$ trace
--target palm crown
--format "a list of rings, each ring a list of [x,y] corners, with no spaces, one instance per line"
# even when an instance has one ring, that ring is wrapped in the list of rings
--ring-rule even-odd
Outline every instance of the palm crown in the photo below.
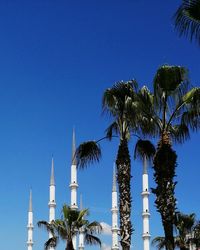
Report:
[[[94,235],[100,233],[102,229],[101,224],[96,221],[91,222],[91,223],[86,219],[85,218],[88,214],[88,209],[78,210],[74,210],[69,207],[70,206],[64,205],[62,208],[62,212],[61,219],[56,219],[56,220],[49,223],[45,221],[39,221],[38,224],[39,227],[44,227],[47,231],[51,233],[52,237],[45,243],[45,250],[49,249],[52,245],[56,246],[59,238],[65,241],[66,241],[66,250],[72,250],[74,249],[72,241],[73,237],[78,234],[80,228],[81,229],[82,229],[84,233],[85,239],[85,243],[90,245],[95,244],[99,244],[101,247],[101,242],[99,238]]]
[[[144,133],[150,133],[154,135],[161,136],[165,133],[169,133],[172,140],[181,143],[186,139],[189,138],[190,132],[189,130],[197,130],[200,126],[199,116],[200,114],[200,88],[195,88],[189,89],[189,85],[188,74],[187,70],[183,67],[177,66],[172,66],[164,65],[158,69],[154,79],[154,94],[151,94],[147,87],[144,87],[139,91],[140,105],[142,111],[143,119],[140,120]]]
[[[174,16],[175,22],[175,26],[181,37],[182,35],[190,38],[190,40],[191,40],[195,39],[200,45],[200,0],[183,0],[182,3],[176,12]]]

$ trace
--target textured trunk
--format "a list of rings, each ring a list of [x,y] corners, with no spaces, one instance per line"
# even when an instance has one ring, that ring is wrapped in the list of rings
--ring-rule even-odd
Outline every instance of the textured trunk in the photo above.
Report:
[[[132,228],[131,221],[131,195],[130,186],[131,172],[130,157],[129,153],[127,140],[121,140],[120,143],[118,151],[116,163],[117,167],[117,178],[119,189],[119,200],[120,222],[120,227],[121,245],[123,250],[128,250],[130,249],[131,241]]]
[[[70,241],[67,241],[67,245],[65,250],[74,250],[73,244],[72,240],[68,240]]]
[[[152,191],[156,196],[155,205],[156,203],[157,210],[161,215],[163,227],[164,229],[165,239],[167,243],[166,246],[166,250],[172,250],[176,247],[174,245],[173,228],[175,220],[176,201],[174,193],[176,182],[174,182],[176,163],[177,156],[174,150],[173,152],[170,142],[169,135],[170,134],[164,133],[158,145],[156,153],[154,159],[154,179],[157,185],[155,189],[152,189]]]

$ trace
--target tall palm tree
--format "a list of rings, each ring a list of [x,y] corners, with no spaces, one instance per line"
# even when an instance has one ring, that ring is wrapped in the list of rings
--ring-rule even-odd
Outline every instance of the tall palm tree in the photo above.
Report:
[[[70,206],[64,205],[62,208],[62,212],[61,219],[58,219],[49,223],[45,221],[39,221],[38,224],[39,227],[44,227],[47,231],[51,233],[52,237],[45,243],[45,250],[47,250],[52,246],[56,246],[59,238],[65,241],[66,242],[66,246],[65,250],[74,250],[73,241],[73,237],[78,234],[78,229],[83,229],[85,238],[85,243],[90,245],[97,244],[101,246],[101,242],[99,238],[94,235],[100,233],[102,229],[102,227],[99,222],[94,221],[90,223],[88,220],[84,219],[88,214],[88,209],[80,210],[74,210],[69,207]]]
[[[173,226],[175,222],[176,200],[174,194],[176,183],[174,180],[177,156],[172,147],[172,141],[182,143],[189,138],[190,130],[195,131],[200,128],[200,88],[193,88],[189,89],[189,83],[187,75],[187,70],[183,67],[165,65],[159,68],[154,78],[154,94],[151,94],[149,90],[145,87],[140,90],[138,96],[140,99],[140,110],[142,110],[143,119],[139,120],[141,122],[140,126],[147,135],[148,133],[159,137],[156,153],[154,157],[154,179],[157,185],[152,191],[156,196],[155,204],[161,216],[164,229],[166,245],[166,249],[170,250],[174,249]]]
[[[180,6],[176,12],[174,16],[175,22],[175,27],[178,32],[179,32],[180,36],[184,36],[188,37],[189,35],[190,40],[191,40],[195,39],[200,45],[200,0],[182,0],[182,2]]]
[[[117,173],[117,180],[119,188],[119,201],[120,223],[120,227],[121,245],[123,250],[129,250],[131,243],[131,236],[133,229],[131,222],[131,189],[130,185],[131,175],[131,163],[128,145],[129,140],[131,136],[131,133],[137,131],[137,105],[136,96],[137,88],[137,84],[134,80],[132,81],[124,82],[120,82],[116,83],[113,87],[108,89],[104,92],[102,104],[103,104],[103,111],[109,114],[113,119],[112,124],[108,127],[106,131],[106,135],[103,139],[107,138],[111,140],[114,136],[119,138],[119,145],[116,159]],[[77,148],[76,154],[77,158],[78,166],[85,167],[88,163],[92,163],[99,160],[101,156],[100,140],[98,141],[89,141],[82,144]]]

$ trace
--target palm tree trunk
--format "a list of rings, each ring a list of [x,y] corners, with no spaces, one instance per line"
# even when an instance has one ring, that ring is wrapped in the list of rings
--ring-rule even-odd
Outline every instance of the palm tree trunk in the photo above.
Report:
[[[123,250],[130,250],[132,229],[131,220],[131,193],[130,189],[131,171],[131,164],[127,140],[121,140],[119,145],[116,163],[117,167],[117,179],[119,187],[119,199],[120,221],[120,227],[121,245]]]
[[[65,249],[66,250],[74,250],[73,244],[72,240],[68,240],[70,241],[67,241],[67,245]]]
[[[166,250],[172,250],[175,248],[174,241],[173,232],[173,228],[175,220],[176,200],[174,193],[176,182],[174,182],[176,163],[177,156],[175,152],[172,148],[170,143],[169,134],[164,133],[161,140],[158,144],[157,150],[154,159],[154,178],[157,185],[156,189],[152,189],[152,191],[156,196],[155,203],[158,211],[161,215],[165,235],[166,245]]]

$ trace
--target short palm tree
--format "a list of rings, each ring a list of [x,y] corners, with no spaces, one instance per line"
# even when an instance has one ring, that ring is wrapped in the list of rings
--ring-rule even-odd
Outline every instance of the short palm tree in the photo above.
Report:
[[[175,222],[176,200],[174,194],[176,183],[174,180],[177,156],[175,151],[172,148],[172,141],[182,143],[189,138],[190,130],[195,131],[200,128],[200,88],[193,88],[189,89],[189,82],[187,76],[187,71],[184,67],[164,65],[158,69],[154,79],[154,94],[151,94],[149,90],[145,87],[140,90],[138,96],[139,96],[143,119],[139,120],[141,123],[140,125],[145,133],[160,137],[154,158],[154,162],[153,166],[154,170],[154,179],[157,185],[152,191],[156,196],[155,204],[161,216],[165,235],[166,249],[170,250],[174,249],[173,226]]]
[[[197,247],[199,247],[198,243],[200,239],[199,235],[195,234],[195,230],[198,228],[199,224],[195,219],[195,214],[193,213],[188,215],[178,212],[176,213],[175,226],[175,232],[176,230],[177,234],[175,237],[175,246],[181,250],[189,250],[190,248],[193,244]],[[158,250],[159,250],[167,248],[167,242],[164,237],[157,237],[153,239],[152,244],[152,245],[156,246]]]
[[[175,21],[175,27],[181,36],[184,35],[182,36],[190,37],[190,41],[191,40],[195,39],[200,45],[200,0],[182,0],[182,2],[180,6],[176,12],[174,17]]]
[[[165,238],[166,237],[159,236],[157,237],[155,237],[152,241],[152,246],[157,246],[155,247],[159,250],[165,249],[168,249],[168,244]]]
[[[106,131],[106,138],[111,139],[114,137],[119,137],[119,144],[116,161],[117,171],[117,180],[119,188],[119,201],[120,223],[120,227],[121,245],[123,250],[129,250],[131,243],[131,235],[133,230],[131,222],[131,188],[130,184],[131,176],[131,162],[129,152],[128,143],[131,136],[131,133],[137,131],[137,103],[136,99],[137,85],[134,80],[127,82],[120,82],[116,83],[113,87],[108,89],[104,92],[103,99],[103,111],[108,113],[113,119],[113,121]],[[80,167],[85,167],[88,163],[92,163],[99,160],[101,156],[101,149],[99,144],[100,140],[98,141],[89,141],[82,144],[78,147],[76,153],[78,165]]]
[[[190,246],[191,243],[192,245],[193,237],[193,232],[195,224],[195,215],[194,213],[187,215],[179,212],[179,213],[176,214],[175,225],[176,229],[178,232],[178,237],[177,235],[175,242],[177,247],[178,246],[180,249],[181,250],[189,250]]]
[[[88,210],[87,209],[81,210],[74,210],[69,207],[70,206],[64,205],[62,209],[62,214],[61,219],[58,219],[49,223],[45,221],[39,221],[38,224],[39,227],[44,227],[52,236],[45,244],[45,250],[47,250],[52,246],[56,246],[59,238],[65,241],[66,242],[66,246],[65,250],[74,250],[73,241],[73,237],[78,234],[79,229],[82,229],[84,233],[85,239],[85,243],[90,245],[97,244],[101,246],[101,242],[99,238],[94,235],[100,233],[102,229],[102,227],[99,222],[94,221],[90,223],[88,220],[84,219],[88,214]]]

